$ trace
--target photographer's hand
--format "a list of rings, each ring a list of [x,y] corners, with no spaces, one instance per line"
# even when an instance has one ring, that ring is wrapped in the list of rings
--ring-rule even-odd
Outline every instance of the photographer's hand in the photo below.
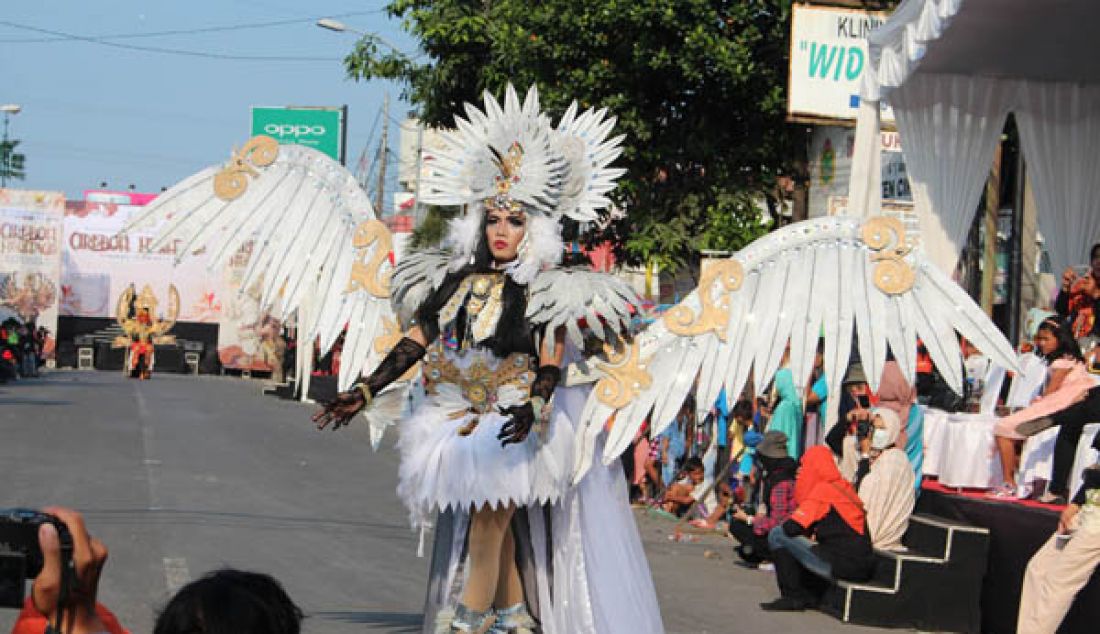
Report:
[[[60,624],[63,634],[87,634],[103,632],[109,630],[95,610],[99,578],[108,555],[107,549],[103,543],[89,535],[81,515],[70,509],[58,507],[48,507],[42,510],[57,517],[66,525],[73,540],[73,563],[75,582],[72,594],[62,603],[63,566],[60,540],[56,529],[50,522],[40,526],[38,538],[43,555],[43,568],[33,582],[31,596],[35,608],[48,619],[49,624],[56,624],[59,612],[64,616],[64,622]]]

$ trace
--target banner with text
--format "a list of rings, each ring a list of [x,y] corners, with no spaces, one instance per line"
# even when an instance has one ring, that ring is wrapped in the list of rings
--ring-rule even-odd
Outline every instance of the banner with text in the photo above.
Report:
[[[0,311],[5,319],[15,316],[24,322],[32,321],[49,329],[52,335],[47,343],[47,356],[52,355],[54,334],[57,329],[62,219],[65,203],[63,192],[0,189]]]
[[[181,294],[179,321],[214,323],[218,321],[222,305],[222,284],[207,272],[207,259],[201,255],[189,255],[176,265],[175,260],[181,245],[178,241],[155,251],[151,249],[156,232],[156,227],[125,234],[120,233],[130,217],[141,210],[139,206],[87,202],[68,205],[65,212],[61,274],[62,289],[61,314],[66,316],[114,318],[117,299],[133,283],[139,292],[148,283],[160,302],[161,309],[167,305],[168,287],[173,284]]]
[[[859,108],[862,77],[867,67],[868,55],[867,34],[887,19],[889,13],[836,8],[794,5],[792,16],[788,100],[788,115],[793,118],[848,120],[854,122]],[[881,114],[883,123],[894,121],[892,110],[885,106]]]

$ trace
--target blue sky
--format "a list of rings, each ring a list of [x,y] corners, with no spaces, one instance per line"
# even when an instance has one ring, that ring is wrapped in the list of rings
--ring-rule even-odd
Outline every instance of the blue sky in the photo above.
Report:
[[[120,49],[80,40],[36,41],[53,37],[0,23],[0,103],[19,103],[24,111],[11,119],[11,136],[22,141],[20,148],[27,157],[27,180],[14,183],[19,188],[62,190],[72,199],[105,181],[113,189],[125,189],[132,183],[138,191],[157,191],[212,163],[224,160],[233,146],[242,144],[249,134],[250,105],[349,105],[348,162],[352,169],[366,145],[386,91],[391,95],[391,148],[396,148],[396,124],[410,108],[399,101],[399,87],[386,81],[354,82],[346,78],[341,60],[354,45],[356,35],[327,31],[314,25],[316,18],[354,13],[337,18],[351,28],[378,33],[403,51],[416,54],[416,42],[401,30],[400,23],[382,12],[383,0],[319,0],[310,2],[243,0],[140,1],[136,0],[6,0],[0,21],[85,37],[127,35],[109,41],[121,44],[240,56],[324,58],[318,61],[250,61],[208,58]],[[285,21],[301,20],[288,25],[150,37],[133,37],[139,34]]]

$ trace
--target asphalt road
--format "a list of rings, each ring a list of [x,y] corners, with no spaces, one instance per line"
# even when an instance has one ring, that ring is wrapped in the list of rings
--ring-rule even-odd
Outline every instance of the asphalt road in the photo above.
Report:
[[[416,557],[417,538],[395,493],[398,458],[391,439],[373,454],[363,424],[334,433],[316,431],[308,420],[311,406],[262,396],[260,382],[227,378],[156,375],[147,383],[129,380],[116,373],[68,371],[0,387],[0,507],[60,504],[81,509],[93,531],[112,551],[99,596],[135,634],[151,631],[156,611],[179,586],[223,565],[266,572],[280,579],[307,615],[305,632],[419,632],[428,561]],[[877,630],[846,625],[818,612],[776,615],[761,612],[756,605],[777,596],[773,574],[734,567],[730,546],[719,537],[703,537],[699,543],[669,542],[670,524],[664,519],[638,516],[668,633],[779,632],[868,632]],[[9,631],[16,612],[0,609],[0,631]]]

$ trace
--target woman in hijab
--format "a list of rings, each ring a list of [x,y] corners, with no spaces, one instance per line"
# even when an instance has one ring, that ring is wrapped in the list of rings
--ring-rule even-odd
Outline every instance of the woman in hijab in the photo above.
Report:
[[[788,520],[770,531],[769,541],[781,596],[773,602],[761,604],[762,609],[770,611],[801,611],[816,604],[823,590],[824,580],[839,579],[864,582],[873,575],[875,559],[863,504],[853,488],[841,475],[829,447],[815,445],[804,454],[795,485],[795,502],[797,507]]]
[[[891,410],[896,413],[901,426],[895,445],[905,452],[913,473],[914,490],[919,491],[922,476],[923,454],[923,427],[924,417],[922,408],[913,407],[917,397],[917,391],[914,385],[907,380],[892,354],[888,353],[878,391],[878,405]]]
[[[870,469],[859,485],[859,496],[864,502],[871,539],[874,547],[881,550],[905,550],[902,541],[915,505],[914,476],[906,453],[897,446],[900,432],[900,421],[896,412],[881,405],[873,411],[871,422],[874,429],[870,439]]]
[[[788,440],[788,450],[791,457],[797,460],[801,456],[803,421],[803,409],[798,390],[795,386],[792,371],[787,366],[789,359],[789,347],[783,358],[783,367],[776,373],[774,381],[774,391],[777,402],[773,410],[771,419],[768,425],[767,431],[778,431],[784,433]]]

